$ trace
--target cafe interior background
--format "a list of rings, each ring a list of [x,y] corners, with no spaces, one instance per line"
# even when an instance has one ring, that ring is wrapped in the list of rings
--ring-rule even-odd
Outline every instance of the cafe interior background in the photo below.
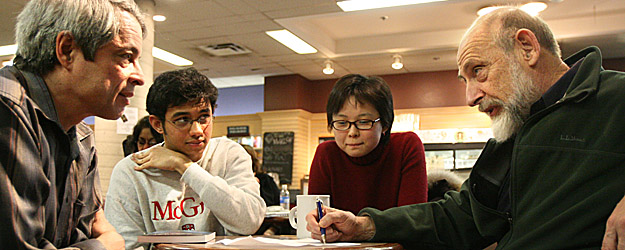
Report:
[[[220,91],[212,137],[226,136],[241,143],[252,145],[272,170],[281,174],[279,181],[288,184],[292,195],[305,192],[306,178],[317,144],[334,136],[327,130],[325,108],[328,95],[337,78],[350,73],[382,76],[389,84],[393,92],[396,116],[392,132],[413,131],[419,135],[425,145],[428,170],[445,169],[455,172],[466,178],[485,141],[492,136],[488,117],[465,104],[464,85],[457,80],[456,52],[460,39],[482,8],[504,3],[527,4],[531,1],[450,0],[362,10],[348,10],[350,6],[357,9],[365,6],[354,1],[320,0],[135,0],[147,16],[148,33],[144,42],[143,55],[140,62],[146,77],[146,84],[135,89],[135,94],[125,112],[130,121],[112,121],[91,117],[85,120],[95,131],[102,188],[106,193],[112,168],[123,156],[121,143],[131,131],[137,119],[146,115],[145,98],[154,77],[165,71],[192,66],[208,76]],[[605,69],[625,70],[625,0],[550,0],[532,4],[547,8],[538,14],[552,27],[565,57],[589,45],[597,45],[602,51]],[[10,63],[15,49],[14,40],[15,19],[26,0],[1,0],[0,17],[0,59],[4,65]],[[272,38],[281,33],[296,37],[307,46],[295,50]],[[282,138],[282,146],[274,140],[264,146],[264,139]],[[166,59],[168,52],[182,58]],[[370,1],[388,4],[393,1]]]

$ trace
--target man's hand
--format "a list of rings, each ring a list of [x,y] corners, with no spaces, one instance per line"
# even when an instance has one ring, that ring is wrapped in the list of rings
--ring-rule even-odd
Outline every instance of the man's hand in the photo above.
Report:
[[[318,217],[316,209],[308,213],[306,217],[307,225],[307,230],[311,232],[312,238],[317,239],[321,239],[320,227],[326,228],[326,242],[343,241],[366,241],[373,237],[375,233],[375,226],[371,218],[367,216],[356,216],[352,213],[335,209],[329,207],[323,206],[324,214],[323,218],[317,224],[317,219]]]
[[[177,171],[182,175],[186,170],[193,162],[185,155],[175,151],[168,149],[164,147],[156,146],[144,151],[138,152],[133,154],[132,159],[138,166],[134,169],[138,171],[149,168],[154,168],[171,171]]]
[[[606,228],[601,249],[606,250],[625,250],[625,196],[616,206],[613,212],[608,219],[606,224]]]
[[[95,215],[92,226],[92,237],[98,240],[109,250],[123,250],[125,247],[125,243],[124,239],[121,235],[117,233],[113,226],[106,220],[104,213],[101,208]]]

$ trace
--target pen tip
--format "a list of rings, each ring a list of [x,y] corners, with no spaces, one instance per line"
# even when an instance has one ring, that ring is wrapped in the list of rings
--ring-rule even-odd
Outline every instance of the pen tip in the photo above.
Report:
[[[325,235],[321,235],[323,245],[324,244],[326,244],[326,239]]]

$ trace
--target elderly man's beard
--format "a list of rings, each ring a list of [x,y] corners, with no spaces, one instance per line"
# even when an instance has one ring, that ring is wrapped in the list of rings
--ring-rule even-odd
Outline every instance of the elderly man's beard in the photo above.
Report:
[[[533,103],[537,101],[541,95],[540,91],[531,78],[528,73],[522,70],[517,60],[512,59],[509,66],[510,86],[512,93],[508,102],[495,98],[485,96],[479,106],[479,110],[484,111],[487,107],[498,106],[502,107],[501,111],[497,116],[493,117],[491,126],[496,142],[503,142],[507,140],[517,133],[530,114],[530,109]]]

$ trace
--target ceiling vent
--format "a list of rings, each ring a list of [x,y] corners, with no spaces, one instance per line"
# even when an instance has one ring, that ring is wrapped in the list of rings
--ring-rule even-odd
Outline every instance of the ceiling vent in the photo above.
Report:
[[[242,55],[251,53],[251,51],[243,47],[233,43],[225,43],[221,44],[213,45],[200,46],[199,48],[205,51],[211,55],[214,56],[224,57],[227,56]]]

